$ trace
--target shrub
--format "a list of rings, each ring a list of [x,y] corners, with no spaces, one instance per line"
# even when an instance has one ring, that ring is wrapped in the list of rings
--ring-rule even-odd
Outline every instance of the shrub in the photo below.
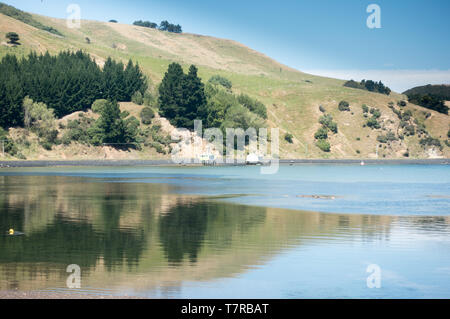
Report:
[[[285,137],[284,137],[287,142],[291,144],[293,143],[293,135],[289,133],[285,134]]]
[[[108,101],[104,99],[96,99],[98,100],[94,101],[91,107],[92,111],[95,113],[96,113],[100,114],[103,110]]]
[[[138,91],[133,94],[131,99],[133,103],[138,104],[136,105],[140,105],[144,104],[144,100],[141,92],[139,91]]]
[[[388,141],[386,136],[385,135],[381,135],[377,137],[377,141],[381,143],[387,143],[387,141]]]
[[[326,128],[322,127],[318,129],[318,131],[314,134],[315,139],[320,140],[326,140],[328,137],[328,130]]]
[[[380,129],[381,127],[381,126],[375,117],[374,116],[372,117],[366,122],[366,126],[367,126],[373,129]]]
[[[155,149],[158,153],[162,154],[166,154],[166,152],[164,148],[160,143],[156,142],[153,141],[148,144],[147,145]]]
[[[425,137],[427,138],[422,139],[419,141],[420,145],[424,147],[429,146],[433,146],[437,147],[442,150],[442,145],[439,139],[434,138],[430,137]]]
[[[233,89],[232,88],[232,82],[226,78],[222,76],[218,75],[215,75],[211,77],[208,82],[215,85],[220,85],[229,90]]]
[[[405,135],[407,136],[411,136],[415,135],[415,127],[412,125],[406,125],[404,128]]]
[[[336,122],[332,122],[330,123],[329,123],[328,127],[330,130],[331,131],[335,134],[338,132],[338,127]]]
[[[322,116],[319,119],[319,123],[327,127],[328,127],[331,122],[332,122],[333,118],[331,115],[327,114]]]
[[[143,104],[147,106],[155,106],[155,102],[156,100],[152,94],[148,91],[147,90],[144,94],[143,99]]]
[[[396,133],[394,133],[390,131],[390,133],[389,131],[386,135],[387,140],[390,141],[397,141],[398,139],[395,134]]]
[[[348,102],[346,101],[342,101],[340,102],[338,107],[339,111],[350,111],[350,107]]]
[[[417,127],[417,132],[420,134],[428,134],[428,133],[424,124],[419,124]]]
[[[47,141],[44,141],[40,143],[41,145],[44,149],[49,151],[52,150],[52,145],[51,143]]]
[[[367,105],[365,104],[363,104],[362,107],[363,113],[368,113],[369,111],[369,109]]]
[[[371,108],[370,111],[370,112],[376,120],[377,119],[381,117],[381,113],[379,109],[375,108]]]
[[[320,117],[319,119],[319,123],[323,125],[323,126],[331,131],[336,134],[338,131],[337,123],[333,122],[333,118],[331,115],[327,114],[325,115]]]
[[[149,107],[144,107],[140,113],[141,121],[143,124],[147,125],[151,124],[153,117],[154,119],[155,114],[153,110]]]
[[[325,113],[326,111],[326,110],[321,104],[319,107],[320,112]]]
[[[316,146],[324,152],[330,152],[331,147],[330,146],[329,142],[325,140],[321,139],[316,142]]]
[[[407,105],[406,101],[402,100],[400,101],[398,101],[397,105],[401,107],[405,107]]]
[[[264,119],[267,119],[267,109],[265,105],[257,100],[250,98],[248,95],[242,94],[237,97],[238,102],[252,112]]]

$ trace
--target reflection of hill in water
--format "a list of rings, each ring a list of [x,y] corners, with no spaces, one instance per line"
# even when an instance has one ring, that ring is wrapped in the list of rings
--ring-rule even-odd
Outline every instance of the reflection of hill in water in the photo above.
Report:
[[[67,264],[81,265],[83,286],[98,287],[148,289],[158,286],[175,287],[182,281],[198,280],[203,281],[235,275],[264,262],[284,249],[297,245],[306,245],[319,241],[331,242],[335,240],[389,240],[391,226],[403,220],[415,227],[423,229],[436,223],[448,229],[449,219],[440,217],[439,221],[429,218],[404,218],[380,216],[345,215],[333,215],[237,205],[212,201],[173,193],[173,187],[163,184],[123,183],[68,177],[0,177],[0,229],[14,228],[26,232],[26,236],[18,238],[0,237],[0,289],[39,289],[51,287],[64,287],[67,275],[65,271]]]

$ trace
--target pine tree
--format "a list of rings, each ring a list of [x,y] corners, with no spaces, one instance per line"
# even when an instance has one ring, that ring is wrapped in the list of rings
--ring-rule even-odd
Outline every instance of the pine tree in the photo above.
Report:
[[[178,119],[181,114],[181,109],[184,103],[183,94],[183,88],[185,76],[182,68],[180,64],[176,63],[171,63],[160,85],[159,90],[159,101],[161,114],[169,120],[173,126],[179,126],[180,122]]]
[[[198,69],[193,65],[190,66],[189,72],[185,78],[184,85],[184,98],[185,98],[183,107],[181,111],[182,116],[185,120],[182,127],[193,128],[195,119],[200,119],[199,112],[205,107],[206,103],[206,98],[205,94],[204,85],[201,80],[197,75]]]

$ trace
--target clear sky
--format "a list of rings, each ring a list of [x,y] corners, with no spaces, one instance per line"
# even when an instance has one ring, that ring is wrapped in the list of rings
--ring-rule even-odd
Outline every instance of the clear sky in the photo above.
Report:
[[[158,23],[163,20],[182,25],[184,32],[208,35],[236,40],[281,62],[302,71],[342,78],[381,80],[399,92],[414,85],[433,83],[450,83],[450,0],[444,0],[283,0],[169,0],[69,0],[0,0],[26,11],[65,19],[67,6],[73,2],[81,6],[82,19],[106,21],[113,18],[122,23],[131,23],[136,20],[147,20]],[[381,9],[381,29],[368,29],[366,22],[369,15],[366,11],[369,4],[377,4]]]

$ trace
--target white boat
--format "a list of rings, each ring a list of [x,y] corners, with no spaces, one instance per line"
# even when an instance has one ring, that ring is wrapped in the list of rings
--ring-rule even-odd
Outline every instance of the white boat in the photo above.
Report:
[[[261,161],[257,154],[249,154],[246,158],[246,164],[249,165],[256,165],[261,164]]]

